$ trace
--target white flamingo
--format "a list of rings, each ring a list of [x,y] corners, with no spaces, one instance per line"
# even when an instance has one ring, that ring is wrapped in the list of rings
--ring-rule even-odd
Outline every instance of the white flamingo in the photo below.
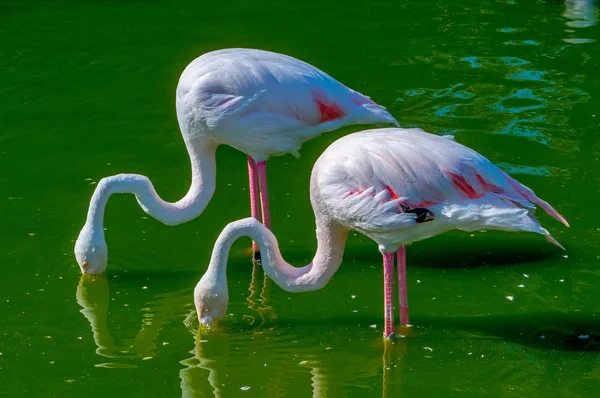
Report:
[[[115,193],[133,193],[145,213],[168,225],[177,225],[198,217],[203,211],[214,193],[216,168],[215,153],[218,145],[227,144],[247,154],[250,184],[251,216],[258,218],[258,206],[257,177],[259,181],[263,223],[270,228],[267,190],[266,161],[269,157],[289,153],[297,154],[302,143],[321,134],[350,124],[397,123],[390,113],[367,97],[343,85],[317,68],[289,56],[265,51],[249,49],[225,49],[204,54],[189,64],[181,75],[176,92],[176,108],[179,125],[190,157],[192,172],[192,181],[188,193],[176,203],[170,203],[162,200],[147,177],[135,174],[122,174],[104,178],[99,182],[91,199],[86,221],[75,244],[75,256],[83,273],[102,273],[106,268],[108,253],[103,227],[104,211],[109,197]]]
[[[544,235],[550,242],[562,247],[534,217],[535,204],[541,206],[548,214],[568,226],[567,221],[531,190],[508,175],[479,154],[449,138],[429,134],[417,129],[391,129],[369,130],[348,135],[334,142],[317,160],[311,175],[310,198],[315,213],[318,248],[310,265],[298,268],[290,265],[282,258],[275,236],[255,219],[249,218],[233,222],[226,226],[216,241],[208,269],[196,286],[194,293],[196,310],[201,323],[210,326],[225,315],[228,302],[226,267],[228,253],[233,242],[243,236],[248,236],[258,243],[265,272],[283,289],[290,292],[312,291],[324,287],[341,264],[346,238],[350,230],[359,231],[374,240],[383,256],[385,292],[385,318],[384,337],[393,335],[393,281],[395,252],[398,256],[401,324],[409,324],[406,282],[405,245],[453,229],[469,231],[488,229],[535,232]]]

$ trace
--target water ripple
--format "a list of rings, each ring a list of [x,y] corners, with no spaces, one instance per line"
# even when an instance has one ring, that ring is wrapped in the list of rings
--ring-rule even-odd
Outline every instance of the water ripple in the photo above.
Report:
[[[448,53],[434,52],[429,57],[423,57],[420,61],[434,65],[436,69],[444,69],[453,70],[456,77],[456,69],[477,69],[487,76],[485,84],[466,76],[443,87],[410,87],[397,101],[402,102],[405,115],[402,124],[433,130],[438,133],[446,133],[450,131],[461,131],[466,129],[494,134],[504,134],[526,138],[541,144],[566,148],[574,148],[573,143],[569,142],[570,122],[565,111],[573,108],[576,104],[589,101],[590,94],[579,86],[588,77],[581,73],[571,76],[557,69],[544,69],[539,62],[534,63],[522,55],[484,56],[470,55],[458,57]]]
[[[509,41],[501,43],[503,44],[511,46],[539,46],[542,44],[538,41],[532,40],[512,40],[514,41]]]
[[[515,113],[521,113],[521,112],[534,110],[546,107],[548,101],[542,97],[535,95],[532,89],[519,89],[507,96],[499,99],[498,103],[490,105],[493,108],[500,112]]]
[[[531,70],[522,71],[509,74],[506,78],[519,81],[531,81],[548,82],[548,80],[544,79],[544,76],[548,75],[548,72]]]

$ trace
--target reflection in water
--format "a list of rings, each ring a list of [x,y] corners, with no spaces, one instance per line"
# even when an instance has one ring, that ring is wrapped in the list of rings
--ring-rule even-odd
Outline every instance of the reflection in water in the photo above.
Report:
[[[600,322],[591,314],[572,314],[548,313],[517,316],[427,317],[419,321],[422,326],[409,336],[392,342],[378,340],[374,347],[365,351],[365,340],[353,341],[354,351],[323,350],[321,344],[335,346],[335,339],[330,336],[307,338],[302,345],[287,350],[275,334],[254,329],[229,333],[220,332],[197,337],[192,357],[181,362],[185,367],[180,373],[183,397],[228,396],[233,392],[246,389],[260,390],[261,396],[279,396],[293,388],[296,396],[330,397],[345,396],[347,385],[364,389],[366,396],[376,396],[380,388],[382,397],[398,397],[410,394],[417,387],[422,390],[423,385],[408,377],[423,372],[433,377],[439,372],[447,372],[447,367],[436,364],[452,363],[457,387],[466,388],[483,377],[492,380],[503,380],[510,385],[520,386],[524,394],[528,391],[543,388],[544,376],[552,370],[539,367],[548,356],[557,356],[557,349],[575,353],[570,363],[569,356],[561,355],[564,365],[577,365],[572,373],[581,371],[582,355],[600,350]],[[581,374],[588,378],[596,378],[600,373],[593,357],[587,356],[592,364]],[[250,371],[252,375],[239,382],[233,378]],[[258,358],[248,354],[254,350],[261,353]],[[307,368],[308,378],[297,371]],[[243,357],[243,368],[234,367]],[[269,380],[266,386],[254,380]],[[371,382],[375,378],[379,379],[378,386]],[[268,366],[262,367],[267,357],[269,361]],[[379,354],[373,357],[373,352],[379,350]],[[527,385],[521,385],[525,380],[529,381]]]
[[[382,372],[382,398],[393,397],[401,397],[402,385],[398,384],[394,385],[393,380],[401,381],[407,349],[408,342],[409,338],[402,338],[394,341],[384,340],[384,346]]]
[[[81,312],[89,322],[92,330],[95,343],[97,347],[96,354],[110,358],[149,358],[155,356],[156,342],[164,324],[170,320],[180,318],[180,306],[174,304],[174,296],[186,296],[190,293],[185,289],[158,296],[155,300],[148,303],[146,308],[141,309],[144,313],[140,330],[134,338],[126,339],[120,344],[115,343],[107,324],[107,318],[109,311],[109,284],[105,275],[89,275],[83,274],[80,279],[76,293],[76,300],[82,308]],[[123,367],[123,364],[105,363],[96,366],[103,367]]]
[[[597,11],[596,9],[595,0],[565,0],[565,10],[563,14],[564,17],[569,19],[566,23],[568,29],[565,29],[565,32],[572,33],[576,33],[572,28],[576,28],[578,29],[591,27],[595,25],[597,20]],[[571,37],[565,38],[562,40],[571,44],[580,44],[593,43],[597,40],[590,38]]]
[[[348,353],[345,353],[346,362],[341,365],[337,362],[333,351],[327,357],[320,354],[319,344],[316,340],[295,349],[292,355],[294,360],[290,362],[284,358],[275,365],[263,366],[258,363],[252,363],[253,357],[247,357],[244,369],[264,369],[268,374],[268,385],[230,385],[239,381],[230,379],[229,375],[237,373],[229,365],[230,355],[235,357],[235,352],[230,352],[230,347],[237,345],[240,335],[218,332],[214,332],[207,334],[196,334],[194,350],[190,351],[194,356],[179,362],[186,367],[180,370],[182,397],[189,398],[212,396],[216,398],[231,395],[231,388],[243,391],[261,388],[266,389],[262,396],[274,397],[285,395],[290,388],[299,393],[306,388],[304,375],[298,371],[305,368],[309,373],[311,396],[317,398],[345,396],[344,389],[344,382],[340,376],[347,376],[358,369],[378,369],[375,362],[383,360],[381,376],[382,397],[400,397],[401,385],[393,386],[394,380],[401,377],[408,339],[399,339],[394,342],[387,340],[383,341],[383,357],[371,358],[366,357],[354,358],[348,362]],[[255,329],[252,333],[259,333],[250,341],[243,340],[245,344],[250,344],[270,357],[277,356],[269,342],[272,337]],[[360,386],[360,380],[350,380],[346,382]]]
[[[186,367],[180,370],[181,388],[183,398],[203,397],[213,396],[216,398],[222,397],[222,388],[224,385],[222,378],[226,376],[227,372],[229,352],[229,336],[225,333],[214,333],[203,337],[199,331],[196,336],[194,349],[190,352],[194,356],[179,362]]]
[[[261,319],[261,324],[271,322],[277,319],[277,315],[273,307],[269,303],[269,287],[272,282],[268,276],[264,272],[261,265],[253,263],[253,267],[251,281],[248,289],[250,293],[247,299],[248,308],[258,313]],[[263,276],[263,286],[259,293],[258,287],[261,273]],[[247,314],[246,317],[250,318],[250,324],[252,325],[255,321],[255,319]]]
[[[320,361],[316,360],[305,360],[300,362],[300,366],[310,369],[311,375],[311,383],[313,390],[312,398],[322,397],[326,397],[331,396],[328,392],[327,373],[322,367]]]
[[[405,375],[410,367],[410,375],[440,372],[446,367],[431,366],[438,361],[450,361],[457,376],[465,386],[482,377],[501,378],[516,384],[527,377],[532,387],[541,388],[544,371],[535,366],[541,359],[559,351],[580,354],[600,351],[600,319],[593,314],[529,313],[524,315],[452,317],[420,317],[418,327],[398,331],[407,337],[392,342],[380,340],[376,331],[356,336],[325,333],[329,327],[295,322],[274,326],[266,321],[249,323],[247,318],[229,325],[227,330],[201,334],[192,329],[194,347],[189,358],[180,361],[180,386],[183,397],[224,397],[246,390],[268,397],[282,396],[291,391],[298,396],[328,397],[346,396],[348,385],[373,397],[380,390],[382,397],[397,397],[411,394],[413,389],[423,384]],[[188,300],[189,292],[179,290],[157,296],[150,302],[140,329],[135,338],[116,345],[107,324],[109,301],[109,283],[105,276],[86,275],[81,278],[77,291],[77,300],[91,326],[98,354],[110,358],[143,358],[155,355],[156,343],[162,327],[169,319],[180,319],[184,312],[190,312],[189,321],[197,329],[196,312],[176,303]],[[496,361],[494,367],[482,367],[476,371],[464,358],[475,358],[475,353],[481,362],[490,357],[507,357],[507,361]],[[585,371],[585,377],[594,378],[600,373],[593,366]],[[134,365],[110,363],[99,365],[105,367],[125,367]],[[438,349],[442,341],[444,350]],[[267,296],[263,291],[263,303]],[[258,292],[255,286],[250,291]]]
[[[575,28],[587,28],[595,25],[597,20],[597,12],[595,4],[595,0],[565,0],[565,9],[562,16],[569,19],[566,23],[567,26]]]

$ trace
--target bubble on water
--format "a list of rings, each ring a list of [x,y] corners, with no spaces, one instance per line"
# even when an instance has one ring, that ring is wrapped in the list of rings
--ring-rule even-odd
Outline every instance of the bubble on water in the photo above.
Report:
[[[514,296],[506,296],[507,299],[511,301],[515,300],[514,299]]]
[[[240,388],[241,390],[246,391],[250,389],[252,387],[248,386],[244,386]]]

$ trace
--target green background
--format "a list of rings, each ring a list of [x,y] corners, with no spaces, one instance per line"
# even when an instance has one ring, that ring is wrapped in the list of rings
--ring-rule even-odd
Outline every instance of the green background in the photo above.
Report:
[[[600,389],[600,280],[598,240],[600,85],[597,9],[588,4],[575,13],[560,1],[305,1],[301,2],[231,1],[2,1],[0,16],[0,396],[59,397],[151,396],[358,397],[372,396],[467,397],[595,397]],[[174,93],[180,73],[192,59],[210,50],[238,46],[283,52],[309,62],[387,107],[403,126],[417,126],[436,134],[456,134],[456,140],[477,150],[547,200],[571,222],[569,230],[542,213],[539,219],[568,250],[565,254],[536,235],[494,232],[451,232],[408,247],[409,304],[414,327],[405,332],[408,337],[390,345],[382,342],[383,296],[381,257],[374,242],[352,233],[342,266],[325,290],[301,294],[285,293],[251,266],[248,239],[235,243],[229,261],[230,314],[220,332],[197,338],[186,317],[193,314],[192,290],[205,269],[217,235],[228,222],[250,215],[245,154],[223,146],[217,152],[217,192],[202,217],[175,228],[146,217],[131,195],[115,195],[108,204],[105,226],[110,255],[107,276],[82,279],[73,255],[74,241],[83,223],[94,184],[105,176],[129,171],[149,176],[162,198],[173,201],[185,195],[190,181],[189,160],[175,118]],[[288,155],[268,161],[273,228],[286,261],[298,266],[309,262],[315,250],[314,219],[308,197],[309,172],[320,153],[336,139],[361,127],[348,127],[305,143],[300,160]]]

